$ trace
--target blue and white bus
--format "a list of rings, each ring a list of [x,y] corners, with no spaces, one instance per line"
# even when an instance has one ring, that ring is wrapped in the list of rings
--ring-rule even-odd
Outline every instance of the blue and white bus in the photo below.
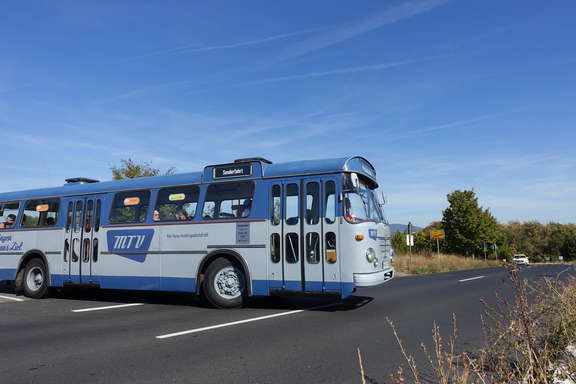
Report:
[[[377,197],[376,171],[369,161],[361,156],[346,158],[302,161],[274,164],[263,158],[240,159],[228,164],[209,165],[201,172],[103,182],[84,178],[68,179],[64,186],[0,194],[0,280],[14,280],[16,289],[33,298],[45,297],[50,287],[89,286],[110,289],[175,291],[202,294],[213,306],[222,308],[242,306],[250,296],[265,296],[280,292],[332,294],[345,298],[359,287],[378,285],[394,278],[390,232]]]

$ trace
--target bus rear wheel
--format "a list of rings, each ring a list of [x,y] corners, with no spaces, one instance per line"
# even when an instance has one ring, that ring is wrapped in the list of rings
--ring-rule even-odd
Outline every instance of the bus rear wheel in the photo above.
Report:
[[[48,291],[48,281],[47,268],[42,260],[35,258],[28,262],[25,268],[23,284],[24,294],[28,297],[38,299],[45,297]]]
[[[217,308],[237,308],[243,306],[246,300],[246,288],[247,286],[245,273],[226,258],[218,258],[209,265],[206,271],[203,282],[203,292],[206,299],[211,305]]]

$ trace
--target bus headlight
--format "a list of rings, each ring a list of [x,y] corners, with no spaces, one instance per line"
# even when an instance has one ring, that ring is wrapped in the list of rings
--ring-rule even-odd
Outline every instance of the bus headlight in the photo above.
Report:
[[[377,259],[375,250],[371,247],[366,250],[366,257],[368,261],[368,262],[372,263],[373,262]]]

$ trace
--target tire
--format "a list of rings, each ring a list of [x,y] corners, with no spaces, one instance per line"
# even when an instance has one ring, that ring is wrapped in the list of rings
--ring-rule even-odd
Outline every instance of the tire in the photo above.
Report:
[[[25,296],[36,299],[40,299],[46,296],[48,291],[48,276],[47,269],[43,261],[36,258],[29,261],[24,269],[23,286]]]
[[[223,258],[218,258],[209,265],[206,271],[203,282],[203,293],[205,298],[213,307],[220,308],[238,308],[243,306],[246,301],[247,285],[246,276],[244,272],[227,259]]]

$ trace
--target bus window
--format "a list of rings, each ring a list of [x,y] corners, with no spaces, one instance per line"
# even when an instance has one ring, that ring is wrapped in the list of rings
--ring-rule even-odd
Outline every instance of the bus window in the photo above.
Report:
[[[319,223],[320,210],[319,207],[320,198],[319,184],[316,182],[309,182],[306,186],[306,223],[310,225],[314,225]]]
[[[71,200],[68,204],[66,224],[66,231],[67,233],[70,232],[72,223],[73,211],[73,203]]]
[[[363,221],[369,219],[369,217],[366,211],[366,203],[360,195],[356,193],[344,193],[344,216],[347,221],[353,223]]]
[[[287,233],[285,242],[286,248],[285,253],[287,262],[293,264],[297,263],[299,260],[299,253],[298,234],[294,233]]]
[[[146,220],[150,197],[150,191],[146,190],[142,190],[138,191],[117,192],[115,196],[110,214],[109,221],[112,224],[141,223]]]
[[[325,185],[325,205],[326,209],[325,214],[325,219],[326,223],[331,224],[335,223],[335,213],[336,209],[335,200],[335,185],[334,181],[328,181]]]
[[[95,222],[95,232],[98,232],[100,227],[101,205],[101,201],[99,198],[96,202]]]
[[[331,264],[336,263],[337,259],[336,242],[336,237],[334,232],[327,232],[325,235],[325,260],[329,263]]]
[[[271,219],[272,225],[278,225],[280,224],[281,216],[281,189],[280,185],[274,185],[272,188],[272,215]]]
[[[309,264],[318,264],[320,261],[320,242],[318,233],[311,232],[306,235],[306,259]]]
[[[94,201],[90,199],[87,203],[85,219],[85,232],[87,233],[91,232],[92,228],[93,219],[94,213]]]
[[[9,229],[15,226],[17,221],[17,217],[19,209],[19,202],[13,202],[11,203],[6,203],[0,204],[0,229]]]
[[[280,260],[281,255],[280,254],[280,235],[277,233],[273,233],[271,236],[271,259],[273,263],[278,263]]]
[[[184,187],[164,188],[159,191],[155,209],[158,213],[158,221],[192,220],[196,213],[199,194],[199,186],[186,186]]]
[[[252,202],[254,191],[254,182],[237,182],[235,183],[230,183],[212,184],[208,186],[202,214],[203,219],[217,219],[240,218],[249,217],[252,210]]]
[[[81,227],[81,223],[83,210],[83,201],[78,201],[77,200],[76,205],[74,220],[74,232],[79,232]]]
[[[64,249],[63,260],[65,262],[69,261],[68,260],[68,255],[70,250],[69,241],[68,239],[65,239]]]
[[[94,238],[93,241],[93,262],[97,262],[98,260],[98,249],[99,245],[98,242],[98,238]]]
[[[42,200],[31,200],[27,201],[24,209],[24,213],[22,221],[22,227],[53,226],[56,224],[60,203],[59,199],[44,199]]]
[[[292,183],[287,185],[286,190],[286,223],[289,225],[294,225],[298,224],[299,214],[298,215],[299,207],[299,201],[298,184]]]

